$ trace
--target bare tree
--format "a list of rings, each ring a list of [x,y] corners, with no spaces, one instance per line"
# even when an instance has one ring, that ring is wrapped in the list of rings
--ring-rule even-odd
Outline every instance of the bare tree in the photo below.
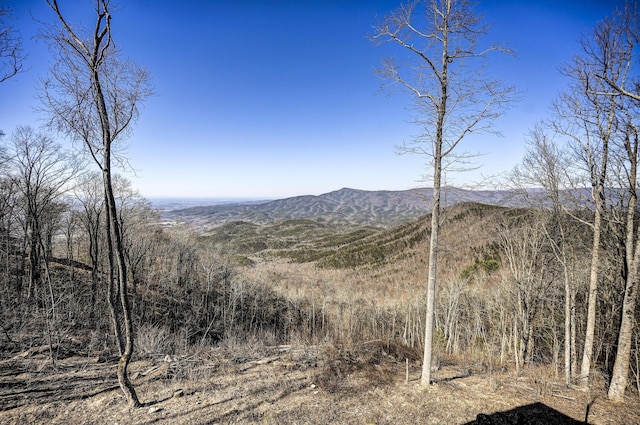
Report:
[[[9,287],[10,277],[10,264],[11,252],[15,250],[12,234],[16,220],[16,211],[18,208],[18,188],[17,190],[15,179],[3,175],[0,179],[0,228],[2,245],[0,249],[4,256],[3,260],[5,284],[5,290],[3,294],[7,298],[4,300],[15,299],[20,301],[22,290],[22,278],[16,271],[15,278],[15,296],[11,296],[12,292]]]
[[[98,281],[99,281],[100,263],[101,253],[100,246],[101,227],[103,223],[104,209],[104,190],[99,173],[95,172],[82,175],[79,180],[74,192],[75,198],[81,209],[79,216],[80,221],[88,239],[88,252],[90,261],[92,282],[92,307],[95,307]]]
[[[569,136],[572,142],[576,156],[585,169],[591,189],[595,212],[593,222],[589,224],[593,229],[590,275],[590,284],[588,296],[587,322],[580,377],[580,381],[583,386],[588,386],[593,350],[596,320],[597,297],[600,261],[600,252],[602,229],[602,223],[605,205],[604,190],[606,183],[606,174],[608,162],[608,137],[604,138],[604,143],[600,144],[597,134],[592,134],[592,129],[589,125],[591,116],[583,115],[583,111],[588,108],[583,104],[589,102],[583,98],[584,93],[581,85],[577,83],[572,85],[570,91],[562,95],[554,106],[559,120],[554,122],[554,128],[559,134]],[[581,82],[581,77],[588,75],[586,71],[576,67],[574,77],[577,82]]]
[[[499,243],[505,262],[508,267],[504,272],[507,290],[510,294],[510,299],[514,313],[514,337],[513,342],[517,370],[532,359],[535,342],[535,332],[536,320],[542,312],[548,288],[553,280],[549,278],[547,247],[547,239],[542,225],[543,220],[541,215],[532,210],[527,217],[519,217],[511,223],[504,223],[498,231],[499,235]]]
[[[424,353],[421,384],[430,384],[435,304],[441,191],[443,167],[465,159],[466,155],[455,151],[466,136],[473,132],[492,132],[491,122],[498,118],[514,99],[515,90],[487,77],[485,71],[488,55],[493,52],[508,52],[500,47],[480,45],[481,39],[490,29],[482,23],[482,17],[473,10],[471,2],[466,0],[417,0],[401,6],[376,27],[372,40],[378,43],[390,43],[400,47],[402,52],[406,52],[407,63],[399,64],[393,59],[385,59],[380,74],[386,80],[407,90],[415,99],[415,110],[419,117],[416,123],[424,130],[412,143],[401,147],[401,151],[423,155],[429,158],[428,163],[433,172],[433,189],[431,226]]]
[[[134,336],[127,286],[127,266],[120,222],[115,199],[112,175],[114,159],[118,160],[117,151],[118,142],[128,135],[139,114],[139,104],[152,93],[149,75],[144,69],[123,58],[113,42],[109,0],[94,0],[95,24],[90,33],[85,34],[73,26],[65,17],[56,0],[47,0],[59,23],[46,28],[43,35],[57,59],[50,72],[50,77],[43,82],[42,98],[52,126],[73,139],[82,143],[86,151],[98,166],[102,175],[106,210],[106,225],[107,251],[109,262],[109,302],[114,329],[120,350],[118,369],[119,384],[131,406],[137,407],[141,405],[128,376],[128,368],[134,349]]]
[[[28,127],[20,127],[12,134],[11,159],[10,164],[17,187],[21,195],[28,250],[29,272],[29,294],[40,282],[40,271],[43,259],[47,262],[46,253],[42,250],[46,245],[46,221],[56,208],[55,204],[63,189],[78,172],[79,165],[70,154],[61,149],[51,138]]]
[[[572,167],[567,152],[559,147],[545,123],[538,123],[529,133],[526,152],[521,164],[515,167],[510,176],[510,182],[532,208],[549,210],[548,218],[542,222],[541,227],[545,235],[557,261],[561,264],[564,284],[564,361],[565,381],[568,385],[577,369],[576,350],[575,285],[571,278],[572,257],[567,226],[568,215],[565,211],[566,206],[563,194],[573,186],[568,176]],[[531,191],[530,188],[541,188],[541,191]]]
[[[627,154],[626,163],[628,167],[626,175],[627,179],[627,193],[625,197],[627,204],[627,210],[625,226],[624,259],[624,277],[625,285],[622,306],[622,313],[615,359],[611,381],[607,397],[615,401],[622,401],[627,384],[632,340],[634,329],[636,302],[637,304],[638,281],[640,277],[640,228],[636,223],[636,207],[638,199],[637,190],[639,135],[639,128],[629,121],[626,126],[627,131],[624,140],[624,150]]]
[[[3,264],[5,268],[5,280],[6,290],[3,295],[6,295],[6,300],[11,299],[9,288],[9,268],[10,252],[12,247],[11,234],[15,218],[15,214],[17,199],[17,190],[14,179],[10,175],[8,164],[8,155],[5,143],[0,143],[0,228],[2,244],[0,250],[4,255]],[[21,291],[21,279],[16,275],[16,286],[17,298],[19,299]],[[5,137],[4,133],[0,130],[0,142]]]
[[[622,401],[628,381],[631,347],[634,327],[640,269],[640,227],[636,223],[636,206],[638,199],[638,158],[639,143],[640,81],[634,68],[637,63],[637,50],[640,43],[640,25],[639,12],[635,4],[627,4],[623,9],[616,11],[612,17],[604,20],[594,29],[594,37],[598,45],[603,47],[594,58],[599,65],[595,77],[605,82],[602,95],[622,98],[617,103],[619,142],[614,145],[619,154],[614,158],[621,163],[620,182],[619,186],[627,191],[620,197],[628,202],[625,226],[625,285],[621,319],[615,360],[608,395],[613,401]]]
[[[585,35],[580,42],[582,53],[574,57],[571,63],[564,68],[562,72],[572,80],[569,88],[554,105],[555,131],[569,138],[577,158],[576,162],[582,164],[583,170],[591,190],[594,212],[594,217],[591,225],[593,232],[587,314],[584,346],[580,374],[580,383],[584,386],[588,386],[593,360],[599,279],[600,275],[602,242],[607,206],[612,203],[612,199],[608,199],[606,188],[612,186],[610,175],[611,160],[613,145],[621,129],[620,111],[624,110],[621,97],[611,91],[609,81],[618,83],[626,79],[629,68],[623,63],[629,60],[621,50],[622,46],[619,41],[608,38],[612,32],[614,23],[612,19],[605,19],[597,25],[592,34]]]
[[[155,226],[150,226],[150,223],[158,222],[157,215],[153,210],[148,200],[141,196],[139,192],[133,188],[130,181],[120,176],[116,176],[115,183],[116,197],[120,206],[120,221],[122,225],[123,240],[125,249],[125,254],[128,264],[128,268],[132,281],[134,293],[136,293],[144,271],[144,265],[150,251],[150,246],[153,242],[152,234],[155,230]]]
[[[5,81],[17,75],[22,70],[25,57],[22,51],[22,43],[19,35],[12,26],[8,24],[7,20],[11,18],[11,11],[6,7],[0,5],[0,83]]]
[[[607,58],[602,58],[602,64],[606,66],[606,61],[613,59],[621,60],[623,62],[616,64],[624,67],[625,78],[620,80],[613,79],[611,74],[607,73],[605,68],[596,73],[596,77],[603,80],[609,88],[604,90],[604,92],[610,94],[625,96],[637,102],[640,102],[640,78],[635,74],[627,74],[636,63],[632,60],[635,56],[634,48],[640,43],[640,25],[638,5],[634,2],[627,2],[623,9],[616,11],[613,18],[606,21],[611,26],[606,29],[604,22],[600,28],[600,31],[596,28],[596,37],[604,37],[603,42],[616,43],[621,43],[610,45],[612,52],[621,55],[616,58],[611,57]]]
[[[49,260],[51,256],[51,244],[53,233],[57,230],[61,209],[58,200],[65,188],[78,171],[78,163],[73,156],[61,149],[51,138],[28,127],[20,127],[12,134],[11,157],[10,164],[14,181],[20,195],[19,205],[22,211],[25,246],[26,246],[29,266],[27,298],[37,299],[36,305],[44,305],[51,358],[54,365],[56,354],[53,349],[54,343],[53,339],[58,337],[57,312],[55,296],[49,270]],[[47,285],[40,290],[43,283]]]

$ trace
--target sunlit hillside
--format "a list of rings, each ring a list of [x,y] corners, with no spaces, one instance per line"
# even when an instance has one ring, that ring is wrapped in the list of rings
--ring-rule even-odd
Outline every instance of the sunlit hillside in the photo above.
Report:
[[[640,425],[640,4],[638,0],[481,2],[462,0],[373,1],[222,1],[0,0],[0,424],[269,424]]]

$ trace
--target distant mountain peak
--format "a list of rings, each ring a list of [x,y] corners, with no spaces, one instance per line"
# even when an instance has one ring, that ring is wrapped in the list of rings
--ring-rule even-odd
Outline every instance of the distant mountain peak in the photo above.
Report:
[[[232,221],[244,221],[259,224],[272,223],[277,221],[293,219],[309,219],[324,223],[379,226],[388,227],[407,222],[431,212],[432,188],[418,188],[399,191],[370,191],[345,187],[338,190],[319,195],[305,195],[258,203],[215,205],[176,210],[165,213],[169,218],[209,226],[217,225]],[[472,202],[484,204],[504,206],[521,206],[523,202],[518,202],[515,192],[507,191],[475,191],[446,187],[443,191],[442,207],[454,205],[461,202]]]

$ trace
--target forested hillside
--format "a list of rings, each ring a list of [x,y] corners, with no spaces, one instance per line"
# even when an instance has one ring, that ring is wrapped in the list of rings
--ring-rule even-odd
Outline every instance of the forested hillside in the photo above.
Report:
[[[82,16],[79,3],[45,0],[49,21],[34,20],[48,71],[37,79],[37,128],[19,124],[0,136],[0,423],[138,423],[308,423],[601,424],[640,423],[640,311],[637,307],[640,278],[640,223],[638,175],[640,160],[640,81],[637,67],[640,39],[640,15],[636,2],[626,2],[577,40],[578,54],[567,58],[559,71],[567,82],[545,115],[523,135],[522,159],[513,168],[481,183],[503,190],[465,190],[446,185],[453,172],[474,171],[476,154],[464,146],[468,140],[484,144],[502,134],[496,123],[523,95],[516,87],[501,80],[504,69],[491,55],[513,54],[506,46],[485,41],[489,28],[473,2],[454,0],[408,2],[371,27],[370,41],[393,54],[375,71],[388,89],[399,88],[409,94],[416,133],[396,145],[397,152],[420,155],[432,187],[399,191],[342,189],[320,195],[159,211],[121,173],[137,173],[127,146],[145,102],[157,94],[148,71],[121,51],[133,41],[115,42],[112,31],[148,36],[145,30],[113,18],[121,12],[108,0],[94,0]],[[327,87],[304,82],[305,96],[276,87],[273,92],[263,92],[269,49],[290,39],[307,48],[300,35],[272,34],[249,50],[204,32],[222,29],[218,22],[206,22],[202,32],[179,41],[180,53],[197,52],[198,68],[179,73],[181,92],[193,73],[207,69],[206,82],[242,77],[241,85],[203,95],[205,114],[177,124],[166,110],[160,126],[146,133],[150,159],[172,144],[189,157],[170,156],[175,168],[198,163],[209,174],[227,170],[227,184],[241,180],[248,185],[290,164],[294,181],[311,166],[271,155],[271,142],[326,159],[321,178],[361,161],[385,179],[393,175],[376,155],[360,155],[376,130],[363,101],[330,126],[324,117],[346,99],[331,98],[322,110],[306,111]],[[11,11],[0,2],[0,85],[27,72],[22,35],[10,25]],[[179,138],[158,140],[158,134],[177,128],[172,138],[199,122],[228,127],[226,137],[214,137],[217,151],[185,148]],[[201,33],[206,42],[260,62],[242,65],[257,74],[243,74],[226,63],[204,64]],[[362,145],[338,152],[326,152],[336,128]],[[278,115],[283,98],[318,121]],[[300,133],[269,135],[273,122],[288,129],[302,123]],[[208,190],[202,170],[183,169],[188,176]],[[244,148],[232,165],[224,154],[229,146]],[[288,67],[302,58],[289,51],[278,60]],[[233,93],[233,102],[210,103],[213,95]],[[277,68],[282,87],[298,79]],[[367,128],[356,133],[350,122],[358,116]],[[333,82],[336,93],[350,92],[350,84]],[[328,64],[345,76],[344,59]],[[298,24],[300,19],[287,4],[286,15]],[[267,13],[258,22],[278,27]],[[244,141],[237,133],[244,126],[252,128]],[[514,140],[495,148],[506,155]],[[144,54],[157,53],[154,44],[144,44]],[[397,128],[379,137],[402,137]],[[262,98],[260,114],[248,108]],[[170,166],[149,173],[162,178]],[[168,57],[162,65],[188,62]],[[329,51],[351,44],[341,39]],[[235,92],[253,86],[249,96]],[[246,19],[250,7],[236,16]],[[231,37],[242,35],[234,25]]]
[[[316,196],[301,196],[270,201],[243,203],[231,203],[171,210],[164,213],[166,217],[207,228],[231,221],[245,221],[257,224],[267,224],[284,220],[312,220],[323,223],[337,225],[368,226],[386,227],[408,222],[431,211],[431,201],[433,190],[429,188],[419,188],[402,191],[368,191],[345,188]],[[453,187],[443,188],[443,206],[451,206],[461,202],[474,202],[495,205],[517,207],[525,205],[523,194],[510,190],[466,190]],[[532,189],[530,193],[536,193],[538,189]]]
[[[218,347],[235,347],[228,354],[238,362],[249,361],[272,347],[308,347],[314,383],[327,392],[339,392],[349,387],[349,377],[381,368],[410,366],[411,374],[418,367],[423,334],[424,290],[420,283],[424,272],[429,225],[428,216],[391,228],[333,226],[308,220],[285,221],[265,226],[232,221],[205,234],[161,227],[153,210],[125,185],[120,195],[132,285],[130,292],[136,328],[136,359],[185,358]],[[513,376],[542,368],[549,372],[544,385],[549,385],[562,367],[563,301],[562,268],[546,235],[550,214],[532,209],[515,209],[463,202],[444,211],[442,228],[441,285],[439,293],[437,364],[444,373],[454,368],[480,377],[503,373]],[[16,355],[37,358],[44,369],[55,368],[77,355],[109,362],[118,351],[110,329],[105,281],[104,247],[99,239],[96,285],[92,278],[88,209],[76,207],[59,208],[56,223],[66,223],[67,232],[45,240],[41,280],[29,284],[29,256],[18,238],[5,238],[2,262],[3,360],[13,364]],[[611,355],[615,346],[620,297],[615,288],[620,265],[615,251],[607,251],[602,263],[612,278],[602,288],[603,299],[599,314],[596,364],[603,375],[611,368]],[[570,271],[576,284],[576,323],[583,323],[586,313],[590,228],[584,224],[594,212],[585,209],[575,218],[565,217],[567,252],[572,252]],[[171,363],[165,379],[182,382],[208,363]],[[19,399],[8,396],[4,409],[21,406]],[[604,240],[615,240],[614,232]]]
[[[394,226],[375,227],[337,220],[332,222],[307,219],[272,220],[266,224],[232,221],[205,229],[199,226],[165,226],[159,216],[125,179],[115,176],[114,183],[133,326],[134,362],[200,356],[197,361],[172,364],[162,378],[182,382],[207,365],[207,352],[228,346],[231,361],[252,361],[252,351],[268,354],[280,347],[296,347],[315,385],[332,395],[348,387],[349,378],[381,368],[407,366],[410,375],[416,372],[424,339],[425,290],[423,286],[431,225],[429,214]],[[564,197],[564,209],[555,209],[544,191],[524,191],[521,196],[530,207],[517,208],[462,202],[442,210],[436,323],[436,370],[475,375],[527,376],[529,370],[546,370],[545,386],[561,378],[563,371],[577,371],[586,325],[596,209],[589,203]],[[114,362],[123,349],[113,329],[114,314],[109,299],[120,297],[110,265],[103,189],[98,175],[80,171],[71,156],[45,136],[26,127],[12,136],[1,187],[0,293],[3,359],[6,368],[30,368],[19,359],[36,359],[41,369],[55,371],[75,357]],[[599,299],[596,305],[593,364],[597,375],[589,385],[594,390],[606,384],[616,358],[627,268],[624,258],[625,226],[622,207],[629,199],[622,193],[607,189],[599,242]],[[634,391],[638,390],[637,337],[634,332],[629,373]],[[4,394],[6,412],[23,406],[19,392]],[[32,383],[10,383],[26,391]],[[577,382],[577,372],[570,372],[567,382]]]

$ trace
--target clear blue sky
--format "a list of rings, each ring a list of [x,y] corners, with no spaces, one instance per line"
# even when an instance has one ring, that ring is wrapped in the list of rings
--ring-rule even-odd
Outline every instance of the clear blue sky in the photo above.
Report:
[[[401,3],[396,1],[299,0],[228,1],[120,0],[113,14],[113,37],[124,54],[150,71],[157,94],[145,102],[140,119],[128,144],[127,156],[137,173],[127,175],[145,197],[236,197],[273,198],[324,193],[344,187],[371,190],[401,190],[421,186],[425,157],[397,155],[393,147],[411,139],[419,130],[409,123],[411,99],[404,92],[380,93],[381,82],[372,72],[393,50],[374,46],[367,38],[375,24]],[[545,117],[553,99],[566,83],[557,68],[578,51],[577,39],[620,2],[579,0],[529,1],[480,1],[477,9],[493,26],[489,39],[504,42],[519,55],[515,58],[506,57],[493,64],[495,74],[520,88],[523,99],[496,124],[505,137],[487,136],[467,141],[466,150],[485,154],[477,160],[484,165],[479,171],[447,176],[447,183],[460,186],[512,168],[522,157],[525,134],[535,122]],[[36,81],[45,75],[52,60],[43,44],[32,40],[39,27],[34,19],[51,22],[54,16],[42,0],[0,0],[14,10],[14,26],[21,32],[28,55],[26,72],[0,85],[0,129],[9,134],[19,125],[40,126],[42,117],[33,111],[38,106]],[[75,21],[90,29],[94,22],[91,0],[59,0],[60,6]]]

